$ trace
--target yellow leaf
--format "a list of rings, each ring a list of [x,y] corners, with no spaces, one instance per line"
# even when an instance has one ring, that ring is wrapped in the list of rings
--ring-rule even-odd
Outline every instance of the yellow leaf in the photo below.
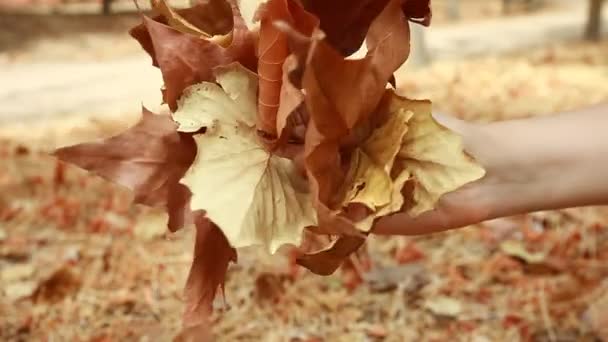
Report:
[[[442,195],[455,190],[468,183],[482,178],[486,171],[464,152],[462,140],[460,136],[435,121],[431,114],[431,101],[423,101],[411,100],[394,95],[391,105],[394,109],[399,108],[410,111],[414,113],[408,124],[409,129],[405,135],[398,156],[397,161],[406,171],[410,172],[415,182],[413,197],[414,205],[408,212],[415,216],[432,209]]]
[[[170,7],[166,0],[150,0],[151,7],[157,11],[166,19],[169,26],[181,32],[191,34],[213,42],[224,47],[229,46],[232,40],[232,31],[225,35],[221,35],[213,36],[201,30],[189,22]]]
[[[343,199],[343,206],[353,203],[362,203],[375,212],[378,208],[388,205],[391,200],[393,183],[391,177],[391,172],[395,158],[399,151],[401,142],[408,129],[407,122],[413,116],[411,112],[399,110],[389,114],[387,122],[375,129],[367,140],[353,153],[345,183],[346,189]]]
[[[191,203],[192,210],[204,210],[209,218],[219,226],[232,246],[236,248],[263,244],[272,254],[283,244],[300,244],[304,228],[315,225],[316,220],[306,180],[299,175],[292,161],[272,155],[264,149],[260,143],[255,129],[257,82],[256,76],[237,64],[229,66],[218,69],[217,80],[221,87],[205,82],[193,87],[186,93],[174,118],[179,124],[179,130],[192,132],[206,126],[205,133],[193,136],[198,148],[196,159],[182,181],[193,193]]]
[[[508,240],[501,243],[500,246],[501,251],[507,255],[519,258],[529,263],[540,263],[545,261],[546,257],[545,253],[540,252],[534,253],[529,252],[521,242],[513,240]]]
[[[364,204],[369,208],[374,210],[378,207],[386,205],[390,200],[390,192],[392,184],[389,174],[385,172],[382,168],[374,163],[361,149],[357,149],[352,156],[347,179],[354,179],[350,183],[343,201],[343,206],[347,206],[350,203],[359,203]]]
[[[463,307],[461,302],[455,299],[449,297],[443,296],[439,296],[428,299],[424,304],[424,307],[431,311],[433,313],[437,315],[442,316],[454,317],[459,315],[463,311]]]
[[[404,203],[404,199],[401,192],[406,182],[410,179],[410,174],[406,171],[402,171],[393,182],[390,192],[390,199],[387,205],[384,206],[361,221],[355,223],[355,225],[359,230],[367,232],[371,229],[376,218],[379,218],[400,211]]]

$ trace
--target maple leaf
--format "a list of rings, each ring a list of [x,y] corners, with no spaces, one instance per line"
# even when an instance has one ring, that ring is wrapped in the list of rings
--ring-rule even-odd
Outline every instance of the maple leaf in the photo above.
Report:
[[[232,248],[219,228],[201,215],[197,215],[196,222],[196,237],[192,264],[185,287],[185,297],[186,307],[183,320],[185,327],[200,326],[204,326],[208,323],[207,319],[212,310],[212,304],[218,290],[224,284],[228,267],[231,262],[237,262],[237,252]]]
[[[486,171],[464,152],[462,138],[454,132],[436,122],[432,116],[431,101],[412,100],[394,95],[392,106],[412,111],[414,114],[409,122],[409,128],[405,136],[395,163],[410,173],[415,181],[413,196],[414,205],[408,211],[411,215],[415,216],[432,209],[442,195],[455,190],[468,183],[482,178]]]
[[[217,68],[217,84],[204,82],[188,89],[174,118],[179,124],[179,130],[194,131],[206,126],[206,133],[194,135],[194,140],[200,148],[191,167],[181,181],[193,192],[191,206],[193,210],[204,210],[207,217],[221,228],[231,245],[236,248],[254,245],[264,245],[272,254],[283,244],[300,245],[303,229],[316,223],[307,184],[290,160],[273,155],[265,150],[256,133],[256,107],[257,79],[255,75],[237,64],[226,67]],[[222,111],[213,110],[214,106]]]
[[[225,47],[212,40],[204,39],[199,36],[181,32],[163,23],[162,20],[154,19],[144,16],[142,25],[131,30],[131,34],[152,57],[153,65],[159,67],[162,73],[164,82],[163,98],[173,112],[177,109],[177,101],[187,87],[205,81],[213,81],[213,67],[224,65],[237,61],[251,70],[255,70],[257,66],[257,60],[255,54],[255,44],[253,35],[247,28],[236,5],[232,1],[232,30],[230,43]],[[196,8],[196,13],[203,13],[206,8],[215,6],[220,1],[211,1],[207,7],[194,7],[190,13],[191,17]]]
[[[169,228],[174,231],[190,221],[190,213],[188,208],[189,192],[179,181],[193,162],[196,152],[196,147],[192,137],[176,132],[176,125],[169,115],[156,115],[143,108],[143,116],[137,124],[120,134],[100,142],[87,143],[61,148],[54,152],[59,159],[87,170],[115,183],[122,185],[134,192],[134,202],[151,206],[166,207],[170,216]]]
[[[258,64],[259,86],[258,109],[258,128],[269,136],[274,138],[281,133],[284,126],[278,128],[277,116],[281,102],[290,104],[283,104],[293,110],[282,115],[289,116],[295,109],[291,97],[295,97],[295,101],[301,100],[299,92],[293,92],[290,84],[283,85],[283,78],[290,73],[288,69],[285,73],[283,67],[284,62],[289,54],[288,39],[286,33],[274,25],[278,21],[288,25],[299,33],[308,36],[312,35],[313,31],[319,24],[319,20],[303,9],[297,1],[291,0],[268,0],[259,10],[260,25],[258,49],[259,60]]]

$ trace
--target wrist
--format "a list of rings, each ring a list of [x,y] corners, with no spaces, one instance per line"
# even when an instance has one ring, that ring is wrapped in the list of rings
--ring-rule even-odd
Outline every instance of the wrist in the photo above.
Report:
[[[542,210],[549,210],[588,205],[606,204],[608,192],[608,184],[603,179],[608,171],[603,152],[608,152],[608,145],[601,132],[604,125],[593,119],[588,120],[580,119],[584,112],[547,117],[506,121],[482,125],[473,123],[463,131],[465,147],[478,161],[486,169],[487,175],[476,185],[487,208],[489,218],[506,216]]]

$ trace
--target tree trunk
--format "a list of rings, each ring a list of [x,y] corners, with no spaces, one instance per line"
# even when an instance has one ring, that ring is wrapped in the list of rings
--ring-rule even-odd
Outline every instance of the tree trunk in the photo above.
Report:
[[[102,13],[105,15],[110,15],[111,13],[111,9],[112,1],[114,0],[102,0]]]
[[[603,0],[589,0],[588,15],[586,27],[585,32],[585,40],[595,41],[599,40],[601,32],[601,25],[602,17],[601,12],[602,8]]]

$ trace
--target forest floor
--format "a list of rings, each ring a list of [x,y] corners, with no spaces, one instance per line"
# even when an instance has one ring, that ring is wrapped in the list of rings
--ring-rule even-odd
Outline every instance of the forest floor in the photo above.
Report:
[[[0,91],[13,90],[0,99],[0,182],[0,341],[170,341],[179,329],[182,308],[182,290],[192,257],[192,228],[171,235],[164,229],[165,214],[132,204],[129,192],[77,169],[58,163],[46,153],[53,147],[109,135],[136,121],[140,98],[145,103],[157,101],[160,79],[145,58],[123,32],[139,19],[119,13],[111,26],[92,15],[88,24],[72,22],[74,34],[68,38],[58,32],[55,38],[38,41],[37,36],[61,31],[60,24],[46,26],[45,33],[34,34],[31,43],[0,52]],[[225,305],[220,299],[213,329],[219,341],[608,341],[608,207],[594,207],[536,213],[491,221],[465,229],[422,237],[372,237],[362,252],[330,277],[319,277],[292,266],[286,256],[270,257],[254,250],[243,251],[229,271]],[[399,78],[399,89],[406,96],[432,99],[436,109],[478,122],[548,114],[608,101],[608,40],[597,44],[561,43],[503,56],[444,61],[403,73]],[[79,76],[56,67],[69,64],[88,65],[103,72],[85,75],[82,82],[72,85]],[[97,97],[121,85],[119,96]],[[99,33],[82,33],[84,27],[99,26]],[[9,34],[0,26],[0,43]],[[126,64],[115,71],[113,62]],[[150,76],[135,78],[140,70]],[[133,89],[126,84],[133,77]]]

